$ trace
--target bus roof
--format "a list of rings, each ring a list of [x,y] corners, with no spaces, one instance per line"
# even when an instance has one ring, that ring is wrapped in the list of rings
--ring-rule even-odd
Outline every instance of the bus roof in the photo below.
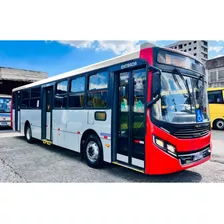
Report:
[[[13,88],[13,92],[19,90],[32,87],[43,84],[56,81],[61,79],[70,77],[76,75],[88,72],[106,67],[120,63],[138,58],[139,56],[139,50],[125,55],[120,56],[94,64],[86,66],[85,67],[74,70],[54,76],[29,84],[15,88],[14,90]]]
[[[139,58],[140,50],[137,50],[137,51],[124,55],[120,56],[107,60],[90,65],[74,70],[54,76],[34,82],[33,83],[18,87],[12,90],[13,92],[16,91],[32,87],[48,83],[56,81],[62,79],[77,75],[88,72],[92,71],[106,67],[114,65],[131,60]],[[159,48],[175,52],[179,54],[181,54],[194,59],[200,62],[201,63],[200,61],[191,55],[184,52],[178,51],[177,50],[164,47],[159,47]],[[147,48],[152,48],[152,46],[150,47],[144,47]],[[154,46],[157,47],[159,46]],[[145,48],[140,48],[143,49]]]
[[[0,94],[0,98],[11,98],[11,95],[4,94]]]
[[[208,88],[208,91],[213,91],[224,90],[224,87],[212,87]]]

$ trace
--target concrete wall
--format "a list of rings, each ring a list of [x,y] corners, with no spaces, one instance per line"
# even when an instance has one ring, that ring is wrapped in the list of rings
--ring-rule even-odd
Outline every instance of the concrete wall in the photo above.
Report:
[[[208,46],[204,45],[204,41],[200,40],[192,40],[188,41],[183,40],[185,41],[179,41],[175,43],[168,45],[167,47],[182,51],[183,51],[195,57],[204,63],[207,59],[208,55]],[[180,45],[182,45],[182,48],[180,48]],[[206,41],[205,41],[206,43],[208,42]]]
[[[209,87],[224,87],[224,56],[222,57],[220,57],[212,59],[206,61],[206,67],[208,74],[208,81]]]

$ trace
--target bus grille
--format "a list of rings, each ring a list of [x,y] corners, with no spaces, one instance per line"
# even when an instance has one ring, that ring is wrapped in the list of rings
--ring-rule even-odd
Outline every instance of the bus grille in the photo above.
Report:
[[[205,136],[209,134],[210,128],[208,127],[204,128],[202,128],[198,129],[200,128],[192,129],[184,129],[178,130],[178,131],[174,133],[174,136],[181,139],[185,139],[198,138]]]

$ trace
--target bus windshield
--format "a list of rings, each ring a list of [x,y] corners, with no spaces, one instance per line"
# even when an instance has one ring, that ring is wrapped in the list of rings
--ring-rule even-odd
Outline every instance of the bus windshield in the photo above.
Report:
[[[11,99],[9,98],[4,98],[0,97],[0,113],[10,113],[11,101]]]
[[[185,123],[208,122],[209,120],[208,111],[207,94],[205,86],[207,84],[202,79],[194,78],[188,76],[183,74],[178,74],[163,72],[161,78],[161,98],[153,107],[152,113],[155,119],[171,123]]]

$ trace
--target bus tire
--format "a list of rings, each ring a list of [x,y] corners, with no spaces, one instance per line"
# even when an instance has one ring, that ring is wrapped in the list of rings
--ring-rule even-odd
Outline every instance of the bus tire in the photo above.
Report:
[[[220,119],[217,119],[214,123],[215,128],[219,130],[224,130],[224,120]]]
[[[32,131],[30,125],[31,124],[27,124],[25,128],[25,137],[28,143],[32,143],[33,142]]]
[[[103,152],[101,143],[99,139],[96,135],[91,134],[91,135],[88,136],[84,144],[84,156],[87,162],[88,166],[92,167],[93,168],[101,168],[103,165]]]

